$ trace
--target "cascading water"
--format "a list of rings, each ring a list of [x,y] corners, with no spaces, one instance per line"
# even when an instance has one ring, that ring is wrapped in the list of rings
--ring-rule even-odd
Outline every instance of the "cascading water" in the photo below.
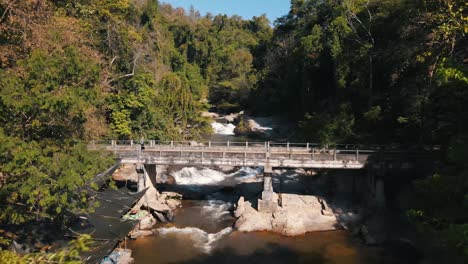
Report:
[[[225,228],[220,231],[216,233],[209,233],[201,229],[193,227],[178,228],[176,227],[168,227],[166,228],[161,228],[157,229],[158,234],[163,237],[166,236],[172,236],[178,239],[189,239],[193,240],[194,247],[198,248],[205,253],[210,253],[214,249],[214,245],[216,241],[229,234],[232,232],[232,228],[230,227]]]
[[[230,211],[234,202],[238,197],[229,191],[222,191],[226,187],[232,188],[239,184],[263,181],[258,175],[262,172],[261,168],[241,167],[230,173],[225,173],[208,168],[186,167],[169,173],[175,179],[175,183],[181,192],[186,191],[196,191],[197,194],[201,194],[197,200],[187,200],[183,202],[183,207],[179,209],[175,212],[175,222],[167,226],[163,226],[156,229],[155,239],[158,241],[164,241],[175,246],[186,243],[190,245],[191,249],[199,254],[209,254],[218,249],[220,242],[229,239],[229,234],[233,232],[232,226],[235,221]]]
[[[261,173],[262,169],[260,168],[243,167],[233,173],[227,174],[212,169],[206,168],[199,169],[192,167],[187,167],[178,171],[171,173],[175,180],[178,185],[220,185],[225,186],[227,185],[232,186],[239,183],[261,181],[262,179],[256,176]]]
[[[214,131],[214,134],[223,135],[235,135],[234,131],[235,127],[236,126],[230,123],[225,124],[217,122],[212,122],[211,125]]]

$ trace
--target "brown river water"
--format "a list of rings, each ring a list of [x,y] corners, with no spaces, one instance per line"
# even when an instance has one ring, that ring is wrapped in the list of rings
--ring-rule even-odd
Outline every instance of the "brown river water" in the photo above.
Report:
[[[180,263],[312,263],[320,264],[331,263],[353,264],[380,263],[386,264],[409,263],[418,263],[413,257],[389,248],[375,247],[367,247],[345,230],[322,232],[315,232],[295,237],[287,237],[270,232],[261,232],[245,233],[232,230],[231,226],[234,222],[234,218],[226,211],[230,205],[221,201],[204,201],[184,201],[183,208],[176,211],[174,223],[156,226],[157,233],[153,236],[142,238],[128,242],[127,246],[133,251],[133,256],[137,264]]]

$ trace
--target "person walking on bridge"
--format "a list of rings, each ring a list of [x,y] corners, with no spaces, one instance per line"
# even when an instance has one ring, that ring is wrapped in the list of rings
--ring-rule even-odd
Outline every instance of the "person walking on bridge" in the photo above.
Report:
[[[145,140],[144,142],[144,137],[141,137],[140,142],[141,150],[143,151],[145,148],[144,144]]]

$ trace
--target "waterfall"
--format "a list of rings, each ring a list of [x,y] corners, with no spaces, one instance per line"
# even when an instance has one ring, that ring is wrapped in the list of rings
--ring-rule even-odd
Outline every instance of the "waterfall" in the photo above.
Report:
[[[261,168],[241,167],[238,171],[228,174],[207,168],[203,168],[201,169],[193,167],[186,167],[178,171],[170,173],[175,178],[177,185],[234,185],[239,183],[248,182],[257,182],[257,176],[262,170]],[[258,181],[262,181],[260,179]]]
[[[226,135],[235,135],[234,131],[235,127],[236,126],[230,123],[225,124],[217,122],[212,122],[211,125],[213,129],[215,134]]]

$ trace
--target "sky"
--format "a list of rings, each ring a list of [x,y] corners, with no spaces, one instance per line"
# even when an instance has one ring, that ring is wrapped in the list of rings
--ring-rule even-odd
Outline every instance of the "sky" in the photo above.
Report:
[[[219,14],[238,15],[248,20],[254,16],[259,16],[265,13],[271,22],[282,16],[287,14],[289,12],[290,4],[290,0],[161,0],[161,2],[168,3],[175,7],[182,7],[188,10],[192,4],[196,10],[200,11],[201,15],[205,15],[208,11],[214,15]]]

